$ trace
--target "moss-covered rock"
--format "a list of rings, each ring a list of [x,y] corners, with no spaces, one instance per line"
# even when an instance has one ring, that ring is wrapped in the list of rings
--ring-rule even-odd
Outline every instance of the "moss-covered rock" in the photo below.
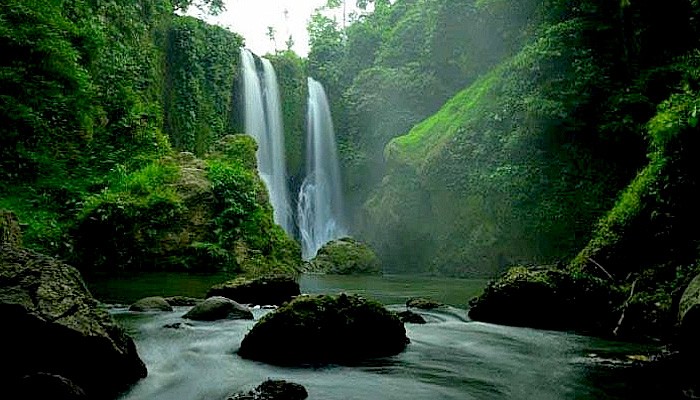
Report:
[[[280,305],[285,302],[289,301],[300,294],[300,287],[292,275],[269,275],[253,279],[245,277],[240,277],[236,279],[215,285],[209,290],[206,297],[221,296],[229,298],[243,304],[270,305]]]
[[[426,298],[418,297],[407,299],[406,303],[406,307],[413,308],[428,310],[444,307],[444,304],[434,300]]]
[[[299,245],[285,234],[275,223],[265,187],[258,175],[255,165],[256,146],[253,139],[244,135],[230,135],[219,140],[207,159],[198,159],[191,153],[181,153],[177,156],[164,158],[130,173],[122,170],[108,190],[88,200],[80,216],[75,234],[76,240],[76,260],[85,271],[122,269],[131,270],[196,270],[200,271],[223,270],[260,274],[267,272],[297,272],[301,263]]]
[[[307,363],[349,362],[370,358],[395,355],[404,350],[408,342],[403,324],[394,313],[390,312],[380,304],[360,297],[342,294],[337,296],[309,296],[299,297],[262,318],[245,337],[238,353],[242,357],[276,364],[287,365]]]
[[[163,299],[172,307],[181,306],[194,306],[202,302],[203,299],[187,297],[185,296],[170,296]]]
[[[0,246],[0,315],[3,321],[3,328],[0,332],[0,342],[3,346],[3,357],[0,366],[0,382],[9,382],[40,372],[64,377],[83,389],[91,399],[111,398],[129,385],[146,376],[146,367],[139,357],[133,341],[90,294],[77,270],[53,259],[28,250],[10,246]]]
[[[599,279],[587,275],[570,273],[566,271],[546,268],[542,269],[532,269],[524,267],[513,267],[497,279],[488,283],[482,295],[470,301],[469,317],[474,320],[510,325],[549,329],[567,330],[571,329],[607,335],[611,334],[619,315],[616,311],[617,305],[621,304],[622,295],[609,284]]]
[[[405,311],[400,312],[399,311],[398,316],[402,322],[407,323],[420,324],[424,324],[427,322],[426,321],[421,315],[409,310],[405,310]]]
[[[379,259],[373,250],[366,244],[351,238],[347,237],[329,242],[320,248],[316,256],[307,265],[308,270],[312,272],[317,272],[346,275],[353,274],[381,274],[381,269]]]
[[[153,297],[149,297],[138,300],[129,307],[129,311],[141,312],[154,311],[173,311],[172,305],[162,297],[155,296]]]
[[[253,314],[248,308],[230,299],[219,296],[211,297],[196,305],[183,316],[183,318],[201,321],[213,321],[223,319],[253,319]]]
[[[230,397],[226,400],[303,400],[307,398],[308,394],[306,390],[302,385],[282,380],[267,380],[254,389],[246,393],[240,393]]]

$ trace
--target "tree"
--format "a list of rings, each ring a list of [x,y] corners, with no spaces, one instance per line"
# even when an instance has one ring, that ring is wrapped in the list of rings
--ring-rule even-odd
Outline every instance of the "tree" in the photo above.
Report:
[[[270,26],[267,27],[267,32],[266,34],[272,43],[273,43],[275,50],[277,49],[276,36],[276,30],[274,27]]]
[[[198,9],[203,12],[212,15],[217,15],[224,11],[225,7],[224,0],[171,0],[175,11],[185,12],[190,6],[194,5]]]
[[[295,43],[292,35],[289,35],[289,37],[285,44],[288,51],[292,51],[293,47]]]

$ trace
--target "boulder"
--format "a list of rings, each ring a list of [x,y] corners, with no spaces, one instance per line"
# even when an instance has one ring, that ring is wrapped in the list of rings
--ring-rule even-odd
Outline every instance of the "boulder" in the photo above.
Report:
[[[700,344],[698,344],[698,338],[700,338],[700,274],[692,280],[682,294],[679,306],[678,320],[681,334],[681,339],[684,350],[689,350],[695,353],[700,353]]]
[[[426,321],[421,315],[409,310],[398,312],[398,316],[402,322],[407,323],[420,324],[424,324],[427,322]]]
[[[230,397],[226,400],[303,400],[307,398],[308,394],[306,390],[302,385],[282,380],[267,380],[253,390],[246,393],[240,393]]]
[[[420,309],[429,310],[439,308],[445,305],[434,300],[426,298],[411,298],[406,302],[406,306],[410,308],[416,308]]]
[[[297,298],[262,318],[244,338],[238,354],[242,357],[280,365],[293,365],[311,363],[348,362],[369,358],[395,355],[404,350],[409,341],[403,324],[394,313],[389,311],[380,304],[355,295],[351,296],[342,294],[337,296],[302,296]]]
[[[299,285],[291,275],[269,275],[253,279],[242,277],[213,286],[208,292],[206,297],[221,296],[231,299],[243,304],[270,305],[280,305],[301,294]]]
[[[0,245],[17,246],[21,246],[21,229],[17,218],[14,213],[4,210],[0,210]]]
[[[129,311],[141,312],[154,311],[173,311],[172,306],[162,297],[149,297],[138,300],[130,306]]]
[[[194,306],[204,301],[201,299],[182,296],[171,296],[169,297],[165,297],[164,299],[169,305],[173,307],[180,306]]]
[[[43,373],[35,373],[37,374],[28,375],[22,378],[14,388],[9,393],[15,393],[16,398],[31,400],[41,400],[45,399],[56,400],[87,400],[88,398],[84,391],[70,380],[58,375]]]
[[[17,382],[24,376],[36,374],[40,372],[63,377],[81,388],[91,398],[99,399],[112,397],[146,375],[146,367],[137,354],[134,342],[90,294],[77,270],[56,260],[32,251],[11,246],[0,246],[0,313],[4,325],[0,333],[0,343],[4,346],[0,368],[0,381]]]
[[[373,250],[366,244],[360,242],[348,237],[329,242],[320,248],[316,256],[308,263],[307,268],[310,272],[318,272],[322,273],[347,275],[354,274],[381,274],[381,269],[379,259]]]
[[[574,330],[608,335],[620,317],[614,304],[621,304],[620,293],[615,292],[609,283],[595,277],[578,272],[547,268],[536,269],[519,266],[511,268],[500,277],[488,283],[482,294],[470,301],[469,317],[474,320],[514,326],[524,326],[543,329],[564,330]]]
[[[248,308],[228,298],[216,296],[207,299],[194,307],[183,316],[183,318],[201,321],[211,321],[223,319],[253,319],[253,314]]]

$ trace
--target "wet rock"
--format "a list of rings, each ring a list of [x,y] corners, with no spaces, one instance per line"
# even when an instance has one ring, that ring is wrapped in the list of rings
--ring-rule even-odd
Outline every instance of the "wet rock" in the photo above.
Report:
[[[221,296],[231,299],[243,304],[270,305],[280,305],[299,295],[300,291],[299,285],[291,275],[270,275],[253,279],[242,277],[237,279],[213,286],[208,292],[206,297]]]
[[[57,400],[87,400],[88,398],[83,389],[74,384],[72,381],[61,376],[45,373],[37,373],[23,377],[13,389],[10,393],[14,392],[17,399],[36,400],[44,399]]]
[[[0,384],[5,380],[17,382],[22,377],[40,372],[65,377],[81,388],[91,398],[109,398],[146,375],[146,367],[137,354],[134,343],[90,294],[77,270],[56,260],[28,250],[10,246],[0,246],[0,313],[4,326],[0,331],[0,342],[4,347],[0,364]]]
[[[516,326],[525,326],[544,329],[566,330],[570,329],[594,333],[608,333],[620,317],[612,304],[621,304],[622,300],[618,299],[608,283],[597,278],[580,273],[574,274],[568,271],[547,268],[543,269],[534,269],[520,266],[511,268],[500,277],[488,284],[480,296],[470,301],[469,317],[474,320]]]
[[[289,365],[309,363],[348,362],[369,358],[395,355],[403,351],[409,341],[403,324],[394,313],[387,310],[381,304],[360,297],[341,294],[337,296],[305,296],[297,298],[262,318],[244,338],[238,354],[242,357],[282,365]]]
[[[248,308],[228,298],[216,296],[207,299],[194,307],[183,316],[183,318],[202,321],[211,321],[223,319],[253,319],[253,314]]]
[[[172,306],[162,297],[148,297],[139,300],[130,306],[129,311],[141,312],[154,311],[173,311]]]
[[[168,324],[164,325],[163,328],[168,329],[177,329],[175,330],[182,329],[186,329],[193,326],[191,324],[179,322],[175,322],[177,323]]]
[[[182,296],[171,296],[164,298],[167,303],[172,307],[183,306],[194,306],[202,302],[203,299],[194,298]]]
[[[410,308],[416,308],[420,309],[429,310],[439,308],[445,305],[434,300],[426,298],[411,298],[406,302],[406,306]]]
[[[320,248],[316,256],[308,263],[307,268],[310,272],[318,272],[322,273],[347,275],[354,274],[369,274],[374,275],[381,274],[381,269],[379,259],[376,254],[368,245],[348,237],[329,242]]]
[[[230,397],[226,400],[303,400],[307,398],[308,394],[306,390],[302,385],[282,380],[267,380],[253,390],[246,393],[240,393]]]
[[[402,322],[407,323],[420,324],[424,324],[427,322],[426,321],[421,315],[409,310],[398,312],[398,316]]]

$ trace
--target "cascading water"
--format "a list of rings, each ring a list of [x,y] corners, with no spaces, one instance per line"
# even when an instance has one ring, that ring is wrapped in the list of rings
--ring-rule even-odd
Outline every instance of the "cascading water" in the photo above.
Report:
[[[327,98],[323,86],[313,79],[309,77],[308,82],[309,97],[308,98],[306,171],[307,175],[300,189],[298,200],[298,222],[302,248],[302,257],[306,260],[313,258],[321,246],[330,241],[346,235],[343,222],[343,204],[341,190],[341,180],[332,120]]]
[[[243,78],[245,113],[244,123],[246,133],[254,137],[258,144],[257,158],[260,175],[266,185],[274,212],[274,220],[290,235],[293,231],[293,222],[287,185],[287,178],[283,127],[280,97],[276,74],[272,64],[267,59],[261,59],[263,67],[262,80],[258,71],[253,54],[248,49],[241,49],[241,61]]]

